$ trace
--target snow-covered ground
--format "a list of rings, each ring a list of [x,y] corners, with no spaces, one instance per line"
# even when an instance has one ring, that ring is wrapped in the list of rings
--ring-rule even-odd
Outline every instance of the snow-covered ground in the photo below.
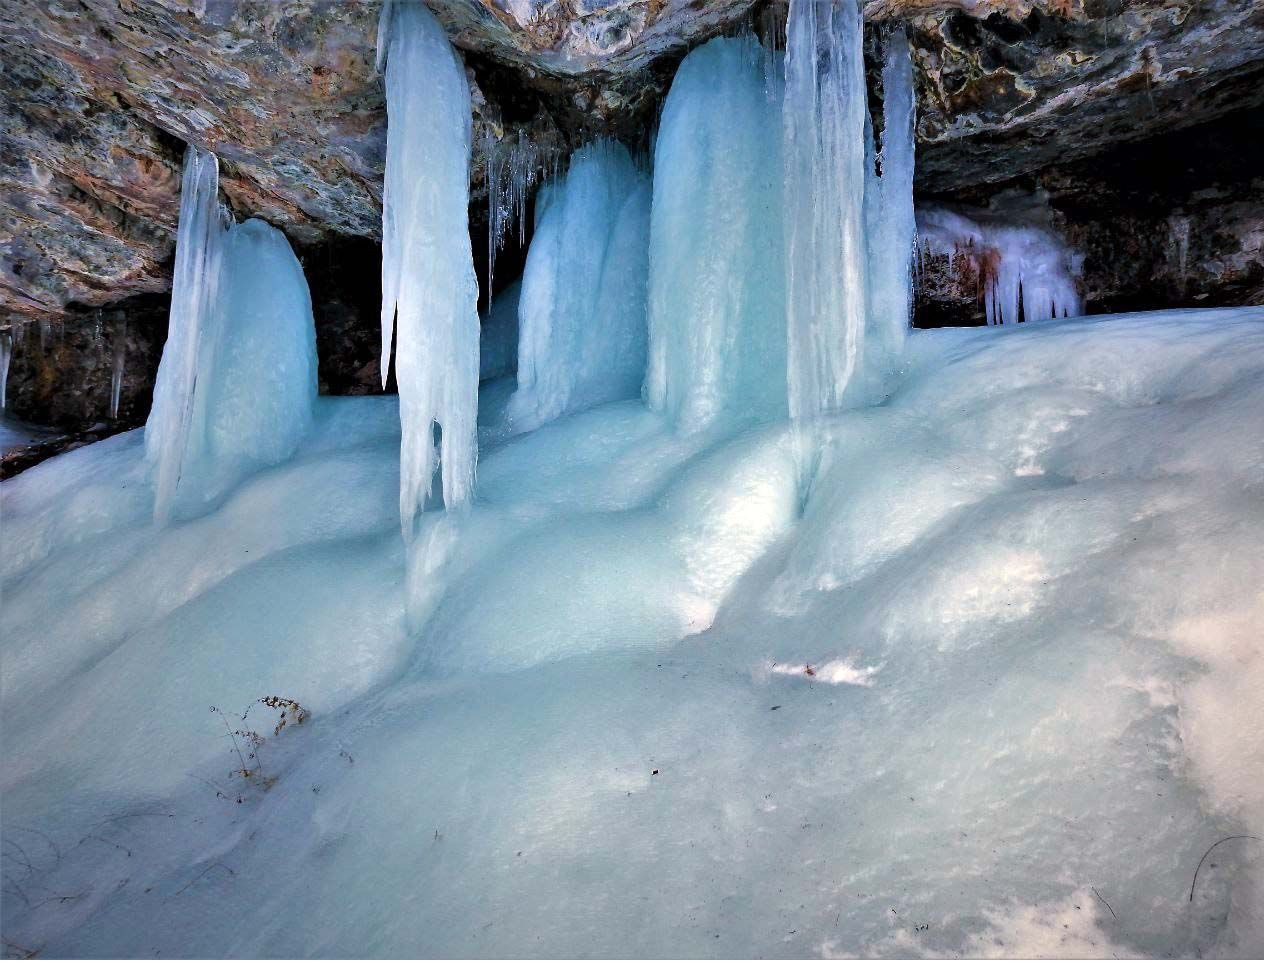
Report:
[[[67,453],[0,486],[2,533],[3,934],[7,952],[64,955],[432,956],[1202,955],[1264,953],[1264,844],[1264,758],[1264,308],[1104,317],[910,335],[902,374],[885,403],[830,417],[810,433],[826,453],[803,506],[786,423],[680,433],[635,400],[608,404],[512,437],[496,424],[509,388],[487,389],[477,489],[468,511],[423,514],[421,537],[449,540],[440,570],[414,574],[412,622],[405,615],[405,558],[399,528],[399,418],[393,398],[318,399],[312,429],[287,461],[252,473],[165,528],[155,528],[139,430]],[[279,709],[252,702],[271,695],[298,701],[310,715],[274,735]]]

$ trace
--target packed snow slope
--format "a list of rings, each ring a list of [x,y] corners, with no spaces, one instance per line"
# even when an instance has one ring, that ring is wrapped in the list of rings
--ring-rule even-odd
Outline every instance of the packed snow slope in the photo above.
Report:
[[[448,527],[453,548],[426,581],[424,628],[406,630],[398,497],[399,415],[391,398],[317,399],[312,426],[290,459],[248,475],[166,527],[155,529],[139,431],[59,456],[2,485],[3,933],[7,951],[45,956],[366,956],[1259,955],[1263,950],[1264,722],[1264,308],[1060,320],[999,328],[914,332],[885,402],[822,419],[809,433],[825,454],[805,501],[797,490],[792,432],[782,420],[685,433],[635,400],[607,404],[510,436],[486,406],[477,487],[464,513],[423,512],[419,525]],[[268,695],[298,701],[279,735]]]

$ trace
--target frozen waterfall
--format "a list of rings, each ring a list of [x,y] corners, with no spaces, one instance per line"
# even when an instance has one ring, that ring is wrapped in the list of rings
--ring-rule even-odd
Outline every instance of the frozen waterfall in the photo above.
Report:
[[[393,340],[402,432],[400,472],[400,518],[406,540],[413,540],[415,515],[424,508],[438,466],[445,506],[453,509],[469,503],[474,485],[479,357],[478,292],[468,228],[468,200],[471,141],[471,99],[463,65],[438,22],[420,0],[391,0],[383,6],[378,39],[379,64],[385,67],[388,121],[386,169],[383,195],[382,340],[381,377],[386,384]]]

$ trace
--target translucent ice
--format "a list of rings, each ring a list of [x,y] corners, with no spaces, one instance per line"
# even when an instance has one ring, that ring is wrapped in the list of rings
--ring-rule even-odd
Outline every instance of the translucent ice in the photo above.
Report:
[[[475,473],[479,354],[478,293],[468,229],[468,199],[471,140],[471,100],[464,67],[441,26],[420,0],[390,0],[383,8],[379,29],[379,62],[385,64],[388,120],[386,170],[383,194],[382,379],[387,379],[393,338],[402,425],[400,511],[405,538],[412,539],[414,519],[430,494],[436,466],[441,476],[443,500],[448,507],[464,506],[471,497]]]
[[[566,412],[638,394],[644,377],[646,353],[646,284],[650,206],[650,182],[620,143],[600,140],[574,153],[567,173],[544,186],[536,198],[536,224],[523,277],[519,304],[517,390],[509,405],[510,417],[520,429],[531,429]]]

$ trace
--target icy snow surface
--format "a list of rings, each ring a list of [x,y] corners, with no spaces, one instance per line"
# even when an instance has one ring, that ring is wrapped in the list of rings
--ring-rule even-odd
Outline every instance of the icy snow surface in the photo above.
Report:
[[[503,443],[487,413],[478,487],[444,563],[430,578],[431,617],[415,634],[404,629],[403,554],[395,508],[400,430],[392,398],[316,399],[312,426],[290,459],[245,476],[202,512],[155,530],[139,431],[58,456],[2,485],[3,938],[14,947],[56,955],[584,955],[1259,954],[1264,951],[1261,844],[1245,838],[1222,843],[1190,886],[1201,855],[1221,837],[1264,834],[1264,595],[1264,309],[1101,317],[909,334],[904,374],[885,403],[820,421],[821,474],[800,517],[787,423],[682,434],[636,400],[604,404]],[[244,781],[221,715],[267,739]],[[273,736],[274,711],[250,702],[270,694],[299,700],[311,716]]]

